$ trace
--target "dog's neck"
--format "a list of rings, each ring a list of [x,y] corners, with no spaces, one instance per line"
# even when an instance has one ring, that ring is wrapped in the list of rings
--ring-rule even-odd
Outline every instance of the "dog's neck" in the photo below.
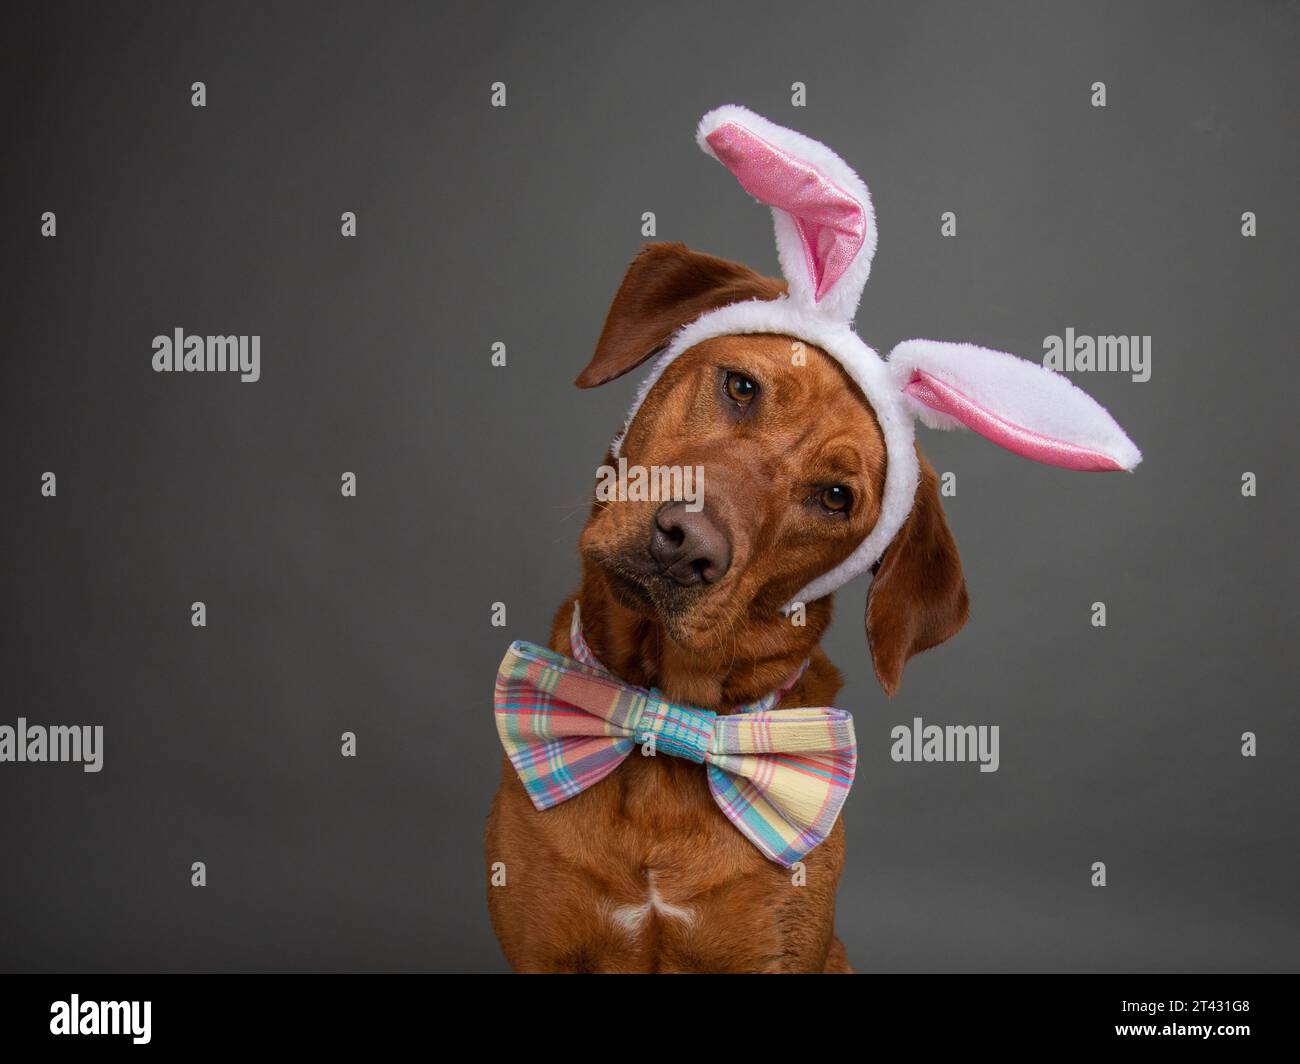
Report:
[[[617,603],[601,571],[587,568],[578,597],[583,636],[598,660],[612,673],[632,685],[659,688],[669,699],[722,713],[757,700],[788,683],[815,648],[830,619],[829,598],[810,605],[804,626],[794,625],[789,618],[775,613],[768,624],[750,624],[743,637],[721,638],[716,647],[702,651],[689,650],[672,641],[662,623]]]

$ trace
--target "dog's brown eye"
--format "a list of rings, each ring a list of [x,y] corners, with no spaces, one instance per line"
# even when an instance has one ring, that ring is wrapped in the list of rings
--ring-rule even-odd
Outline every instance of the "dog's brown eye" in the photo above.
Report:
[[[836,485],[822,490],[818,496],[818,500],[825,509],[832,513],[847,513],[852,506],[852,493],[848,488],[841,485]]]
[[[727,395],[734,401],[743,405],[750,403],[758,391],[758,386],[753,380],[738,373],[728,372],[724,384]]]

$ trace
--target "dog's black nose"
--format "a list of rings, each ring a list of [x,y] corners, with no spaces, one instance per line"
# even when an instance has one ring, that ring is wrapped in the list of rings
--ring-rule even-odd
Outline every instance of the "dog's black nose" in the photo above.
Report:
[[[673,501],[664,504],[655,514],[649,551],[667,576],[681,586],[689,586],[714,583],[726,573],[731,563],[731,548],[728,538],[703,510],[693,512],[687,509],[684,501]]]

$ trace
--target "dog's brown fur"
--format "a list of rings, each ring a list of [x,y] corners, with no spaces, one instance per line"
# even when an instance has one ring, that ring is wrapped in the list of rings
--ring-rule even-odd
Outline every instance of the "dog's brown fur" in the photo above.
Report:
[[[792,337],[746,334],[707,340],[678,357],[647,396],[622,446],[630,464],[705,468],[705,509],[729,541],[731,558],[725,575],[710,586],[684,589],[665,578],[646,547],[659,502],[596,503],[580,539],[584,573],[579,591],[584,634],[601,663],[629,683],[662,689],[669,698],[724,713],[780,687],[806,657],[812,664],[780,706],[831,706],[843,680],[817,644],[831,619],[830,596],[808,604],[805,626],[793,625],[780,609],[800,588],[850,555],[878,518],[886,458],[883,437],[865,397],[834,360],[815,347],[802,345],[806,364],[797,364]],[[762,856],[717,809],[700,765],[674,758],[633,756],[601,783],[544,813],[535,810],[507,759],[485,837],[488,864],[504,864],[505,884],[488,887],[491,918],[507,959],[518,971],[681,972],[848,972],[844,948],[833,935],[834,895],[843,864],[843,821],[804,859],[803,882]],[[914,511],[876,569],[865,622],[875,670],[884,690],[893,694],[909,656],[947,639],[966,622],[967,604],[959,557],[944,518],[933,471],[924,460]],[[785,286],[732,263],[670,244],[648,246],[629,269],[580,386],[593,387],[626,373],[660,350],[676,328],[711,308],[746,299],[776,299]],[[829,513],[816,502],[820,487],[845,484],[856,500],[847,516]],[[724,390],[727,373],[742,373],[760,386],[752,405],[736,408]],[[644,905],[651,896],[690,915],[650,910],[638,928],[619,923],[619,909]],[[555,615],[550,646],[568,655],[572,600]]]

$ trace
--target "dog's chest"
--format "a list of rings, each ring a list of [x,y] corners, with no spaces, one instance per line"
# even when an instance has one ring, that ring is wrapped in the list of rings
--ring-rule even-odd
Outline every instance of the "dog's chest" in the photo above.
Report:
[[[594,809],[573,808],[572,812],[594,828],[600,849],[586,850],[589,874],[596,889],[596,916],[612,935],[634,953],[656,952],[662,958],[735,938],[729,949],[733,954],[742,939],[760,939],[770,932],[776,915],[791,887],[791,873],[765,859],[720,812],[709,791],[703,766],[675,760],[633,757],[592,793]]]
[[[808,855],[801,867],[786,869],[765,859],[719,810],[709,791],[704,766],[674,759],[633,755],[606,779],[572,799],[539,814],[509,768],[488,840],[489,852],[508,869],[506,885],[490,894],[496,925],[514,965],[523,970],[632,972],[820,970],[829,943],[835,884],[842,864],[843,836],[838,824],[826,842]]]
[[[641,868],[653,868],[670,873],[685,886],[702,890],[739,876],[765,870],[768,863],[721,812],[709,789],[705,766],[674,758],[632,755],[610,781],[611,786],[601,797],[606,813],[619,824],[618,838],[623,859]]]

